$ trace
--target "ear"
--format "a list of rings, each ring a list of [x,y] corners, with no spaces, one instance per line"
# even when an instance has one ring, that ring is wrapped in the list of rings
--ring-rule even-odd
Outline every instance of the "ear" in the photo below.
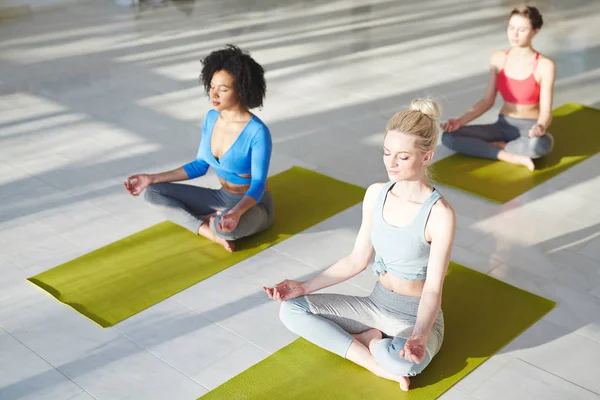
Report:
[[[432,159],[434,155],[435,154],[433,150],[431,150],[426,153],[423,160],[423,165],[427,165]]]

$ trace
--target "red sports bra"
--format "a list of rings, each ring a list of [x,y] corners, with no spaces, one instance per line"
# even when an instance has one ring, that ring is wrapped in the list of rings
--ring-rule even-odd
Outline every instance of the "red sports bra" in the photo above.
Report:
[[[536,80],[534,75],[538,63],[539,53],[536,53],[533,70],[530,76],[525,79],[520,80],[507,77],[504,72],[504,67],[509,52],[507,50],[502,68],[497,75],[496,85],[497,89],[503,97],[504,101],[517,104],[535,104],[539,103],[540,95],[540,85]]]

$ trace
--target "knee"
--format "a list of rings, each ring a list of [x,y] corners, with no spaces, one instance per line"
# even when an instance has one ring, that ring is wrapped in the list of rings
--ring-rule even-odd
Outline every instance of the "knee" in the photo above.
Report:
[[[549,133],[547,133],[543,136],[532,139],[532,153],[534,154],[534,158],[540,157],[550,153],[554,145],[554,137]]]
[[[394,338],[385,338],[372,345],[370,349],[377,363],[390,373],[399,376],[414,376],[421,372],[428,364],[431,358],[426,350],[423,360],[419,364],[408,361],[400,356],[400,351],[405,347],[406,339],[399,337]]]
[[[292,299],[282,302],[280,307],[279,316],[282,323],[291,331],[295,331],[294,327],[298,318],[304,315],[309,315],[310,312],[306,298],[304,296]]]
[[[443,132],[441,136],[441,141],[444,146],[448,148],[452,149],[454,141],[454,137],[451,133]]]
[[[163,197],[161,192],[160,187],[161,184],[151,184],[145,189],[144,194],[144,199],[147,203],[155,205],[160,203],[160,199]]]

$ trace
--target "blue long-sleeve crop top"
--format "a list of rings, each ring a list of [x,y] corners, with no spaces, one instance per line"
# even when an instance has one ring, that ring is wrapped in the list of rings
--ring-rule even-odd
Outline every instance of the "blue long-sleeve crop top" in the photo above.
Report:
[[[246,194],[259,202],[263,195],[265,190],[272,149],[272,142],[269,128],[254,114],[231,147],[217,160],[214,156],[211,149],[211,139],[213,130],[220,112],[211,109],[205,116],[202,131],[202,136],[197,155],[195,160],[183,166],[190,180],[205,175],[209,167],[213,168],[219,177],[230,183],[242,185],[251,184]],[[250,174],[249,178],[239,176]]]

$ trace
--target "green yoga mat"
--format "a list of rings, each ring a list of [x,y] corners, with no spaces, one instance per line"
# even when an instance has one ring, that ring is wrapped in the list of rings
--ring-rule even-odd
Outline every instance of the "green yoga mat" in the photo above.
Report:
[[[460,154],[455,154],[433,164],[431,170],[433,179],[441,184],[457,188],[498,203],[504,203],[516,197],[551,178],[600,151],[600,110],[575,104],[567,103],[553,111],[553,120],[549,129],[555,140],[553,151],[548,155],[535,161],[536,170],[532,173],[524,167],[512,165],[504,162],[470,157]]]
[[[264,399],[295,400],[325,399],[329,400],[390,399],[434,399],[443,393],[552,309],[555,303],[459,265],[451,263],[444,286],[443,303],[445,322],[445,336],[442,348],[426,369],[419,375],[411,380],[411,391],[403,393],[397,383],[380,378],[353,363],[320,348],[303,339],[299,339],[203,396],[201,400],[233,399],[238,400]]]
[[[236,252],[228,253],[223,248],[170,222],[163,222],[28,279],[61,301],[104,327],[111,326],[193,285],[362,201],[365,189],[298,167],[293,168],[269,178],[269,185],[274,199],[276,220],[272,227],[263,233],[236,241]]]

